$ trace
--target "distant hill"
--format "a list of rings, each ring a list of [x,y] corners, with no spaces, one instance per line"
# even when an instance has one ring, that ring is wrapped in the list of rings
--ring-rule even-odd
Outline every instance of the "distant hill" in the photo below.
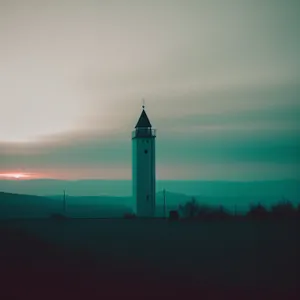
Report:
[[[49,217],[52,213],[56,213],[61,211],[62,205],[57,201],[44,197],[29,195],[25,195],[9,193],[0,192],[0,219],[13,218],[32,218]]]
[[[8,194],[2,193],[0,208],[1,208],[0,217],[17,215],[32,216],[38,215],[43,216],[56,212],[62,212],[63,208],[63,191],[66,189],[68,213],[73,216],[84,217],[120,217],[126,212],[131,211],[133,204],[131,196],[132,187],[130,181],[94,180],[64,181],[62,180],[0,180],[0,190]],[[156,202],[158,215],[163,214],[163,205],[164,201],[162,189],[166,189],[166,204],[168,209],[173,209],[186,202],[194,196],[198,202],[211,205],[222,205],[226,208],[232,211],[244,212],[248,210],[250,204],[255,204],[260,203],[267,206],[277,203],[284,198],[289,200],[295,204],[300,203],[300,181],[294,180],[283,180],[281,181],[235,182],[217,181],[157,181],[157,191]],[[31,194],[39,196],[27,196]]]
[[[46,218],[55,213],[64,213],[63,206],[62,196],[57,196],[43,197],[31,195],[26,195],[0,192],[0,219],[21,218]],[[126,213],[131,212],[131,208],[127,205],[129,200],[125,201],[126,198],[116,197],[109,197],[105,196],[103,197],[67,197],[67,208],[66,215],[72,217],[92,218],[111,217],[121,217]]]
[[[41,179],[33,180],[0,180],[0,191],[13,193],[28,194],[32,194],[41,196],[56,195],[62,195],[64,190],[66,190],[66,193],[70,196],[101,196],[105,195],[112,196],[130,196],[132,190],[131,185],[131,181],[123,181],[101,180],[89,180],[67,181],[63,180]]]
[[[102,195],[100,196],[72,196],[66,195],[66,197],[67,201],[73,205],[99,205],[103,204],[108,205],[130,205],[131,199],[131,197],[118,197]],[[49,198],[62,201],[63,197],[63,195],[54,195],[50,196],[46,196]]]
[[[280,198],[283,196],[289,198],[293,201],[300,200],[300,180],[264,181],[253,181],[245,182],[223,181],[184,181],[180,180],[166,181],[157,180],[157,192],[161,192],[164,189],[172,193],[188,195],[200,195],[204,197],[258,197],[275,197]],[[57,180],[42,179],[38,180],[0,180],[0,191],[11,193],[30,194],[42,196],[57,195],[62,195],[64,190],[70,196],[99,196],[130,197],[132,194],[132,182],[129,180],[85,180],[71,181]]]
[[[16,218],[39,217],[47,217],[54,213],[63,213],[63,195],[57,195],[45,197],[7,193],[0,193],[0,218]],[[97,218],[108,217],[122,217],[126,213],[131,212],[134,204],[131,197],[95,196],[88,196],[74,197],[66,195],[67,211],[67,215],[71,217]],[[249,210],[249,204],[255,204],[260,203],[266,206],[267,208],[274,204],[279,202],[283,198],[275,196],[242,196],[212,197],[200,195],[196,195],[192,196],[184,194],[170,192],[166,192],[166,208],[167,212],[173,209],[177,209],[180,204],[183,204],[195,197],[198,203],[214,206],[219,206],[221,205],[232,212],[235,211],[243,213]],[[156,208],[157,216],[162,216],[164,211],[164,201],[163,192],[158,192],[156,196]],[[291,200],[295,204],[300,203],[300,200]]]
[[[102,217],[123,217],[125,213],[132,213],[132,208],[131,197],[122,197],[104,196],[81,196],[75,197],[66,195],[67,211],[67,215],[74,217],[89,217],[93,218]],[[57,196],[49,196],[49,198],[56,200],[60,200],[62,203],[63,196],[55,195]]]

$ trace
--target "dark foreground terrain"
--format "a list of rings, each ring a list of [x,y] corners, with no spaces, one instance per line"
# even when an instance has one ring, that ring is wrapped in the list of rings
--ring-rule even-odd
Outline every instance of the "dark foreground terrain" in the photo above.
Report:
[[[172,223],[162,220],[115,220],[71,219],[69,220],[45,220],[1,221],[0,226],[0,270],[1,282],[0,299],[146,299],[213,299],[217,298],[236,299],[300,299],[299,289],[300,275],[300,221],[256,221],[176,222]]]

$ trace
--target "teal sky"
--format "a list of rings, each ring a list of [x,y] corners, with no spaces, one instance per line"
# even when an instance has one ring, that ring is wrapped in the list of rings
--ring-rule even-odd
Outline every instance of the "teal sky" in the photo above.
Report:
[[[62,0],[52,1],[14,0],[0,0],[0,175],[21,173],[36,177],[76,179],[87,178],[131,179],[131,133],[141,112],[142,97],[146,99],[146,109],[153,126],[158,129],[157,144],[157,175],[159,179],[254,180],[300,178],[300,36],[300,2],[291,0],[246,0],[124,1]]]

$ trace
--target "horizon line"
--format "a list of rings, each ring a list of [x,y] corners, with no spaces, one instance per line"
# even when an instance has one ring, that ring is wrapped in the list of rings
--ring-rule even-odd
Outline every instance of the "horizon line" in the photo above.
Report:
[[[254,179],[250,180],[220,179],[167,179],[157,179],[156,182],[165,181],[181,181],[198,182],[202,181],[203,182],[267,182],[288,181],[300,181],[300,179],[294,178],[284,178],[282,179],[262,179],[256,180]],[[108,179],[94,178],[74,179],[70,179],[48,178],[26,178],[28,179],[22,178],[24,179],[1,178],[0,181],[20,182],[20,181],[24,182],[33,181],[66,181],[70,182],[87,181],[117,181],[130,182],[133,180],[131,179]]]

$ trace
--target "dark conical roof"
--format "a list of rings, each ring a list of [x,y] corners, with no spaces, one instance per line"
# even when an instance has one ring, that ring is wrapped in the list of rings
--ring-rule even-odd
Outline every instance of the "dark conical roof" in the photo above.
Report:
[[[139,119],[135,127],[136,128],[147,128],[152,127],[152,126],[146,113],[144,109],[143,110]]]

